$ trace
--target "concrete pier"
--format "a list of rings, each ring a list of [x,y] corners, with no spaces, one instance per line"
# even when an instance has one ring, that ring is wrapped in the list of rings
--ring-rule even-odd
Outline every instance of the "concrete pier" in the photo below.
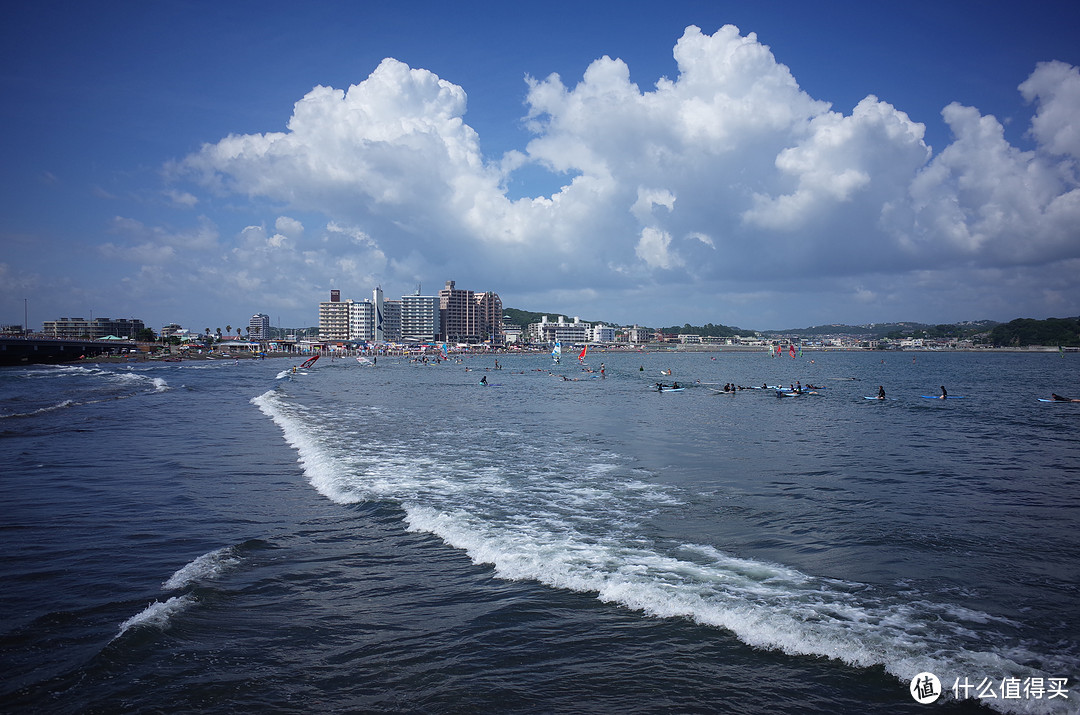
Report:
[[[23,365],[45,363],[63,363],[104,354],[124,352],[136,348],[135,341],[104,341],[37,338],[0,337],[0,366]]]

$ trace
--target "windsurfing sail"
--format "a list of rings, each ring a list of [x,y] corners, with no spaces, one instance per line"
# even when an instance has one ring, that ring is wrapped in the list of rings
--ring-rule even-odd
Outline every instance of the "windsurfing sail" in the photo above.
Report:
[[[578,356],[578,358],[579,362],[583,361],[586,355],[588,346],[587,343],[582,349]]]
[[[441,351],[443,359],[448,359],[448,348],[447,343],[444,342],[441,347]]]
[[[561,356],[561,342],[556,341],[552,350],[551,354],[552,358],[557,359]]]
[[[789,353],[791,358],[794,359],[796,356],[795,348],[794,344],[790,344],[789,347]]]
[[[301,364],[300,368],[309,368],[319,359],[320,355],[317,354],[312,357],[306,360]]]

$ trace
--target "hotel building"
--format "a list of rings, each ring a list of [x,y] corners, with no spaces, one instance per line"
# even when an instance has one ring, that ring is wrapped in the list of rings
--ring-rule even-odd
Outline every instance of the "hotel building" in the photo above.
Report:
[[[137,333],[145,327],[143,321],[135,319],[125,319],[97,318],[89,320],[82,318],[61,318],[57,320],[43,322],[43,333],[56,338],[79,339],[96,339],[111,336],[134,339]]]

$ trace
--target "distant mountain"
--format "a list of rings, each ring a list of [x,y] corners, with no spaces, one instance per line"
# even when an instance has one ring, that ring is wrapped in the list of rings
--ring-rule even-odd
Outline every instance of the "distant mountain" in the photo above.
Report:
[[[654,329],[669,334],[691,334],[705,336],[727,337],[737,335],[752,335],[798,337],[829,336],[843,335],[867,339],[938,338],[964,338],[987,333],[1000,324],[994,321],[980,320],[949,324],[927,324],[916,322],[875,323],[858,325],[832,324],[782,330],[759,331],[751,329],[708,323],[702,326],[686,324],[661,327],[643,326],[650,330]],[[560,315],[567,319],[573,319],[568,313],[528,311],[514,308],[504,308],[503,313],[508,322],[524,327],[531,323],[538,323],[545,314],[549,321],[556,321]],[[623,324],[615,322],[591,320],[582,318],[582,322],[595,323],[601,322],[607,325],[618,326]]]
[[[810,337],[812,336],[841,335],[871,339],[880,339],[884,338],[897,339],[909,337],[969,337],[992,330],[998,323],[994,321],[980,320],[978,321],[967,321],[955,324],[938,324],[934,325],[912,322],[875,323],[859,325],[833,324],[786,330],[764,331],[766,335],[776,335]]]
[[[738,335],[744,336],[756,334],[756,331],[743,329],[736,327],[708,323],[703,326],[694,326],[687,324],[680,326],[660,327],[659,331],[666,334],[678,334],[695,335],[711,337],[732,337]]]
[[[1004,347],[1034,345],[1080,346],[1080,317],[1073,318],[1053,318],[1038,320],[1026,318],[1016,319],[1008,323],[994,326],[990,333],[989,339],[992,344]]]

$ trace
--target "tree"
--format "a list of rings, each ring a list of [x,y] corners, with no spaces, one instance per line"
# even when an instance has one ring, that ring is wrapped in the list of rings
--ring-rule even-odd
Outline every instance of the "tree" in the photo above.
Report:
[[[135,337],[138,342],[154,342],[158,339],[152,328],[143,328],[138,330]]]
[[[226,334],[231,334],[232,329],[231,326],[232,325],[227,325],[225,329]]]

